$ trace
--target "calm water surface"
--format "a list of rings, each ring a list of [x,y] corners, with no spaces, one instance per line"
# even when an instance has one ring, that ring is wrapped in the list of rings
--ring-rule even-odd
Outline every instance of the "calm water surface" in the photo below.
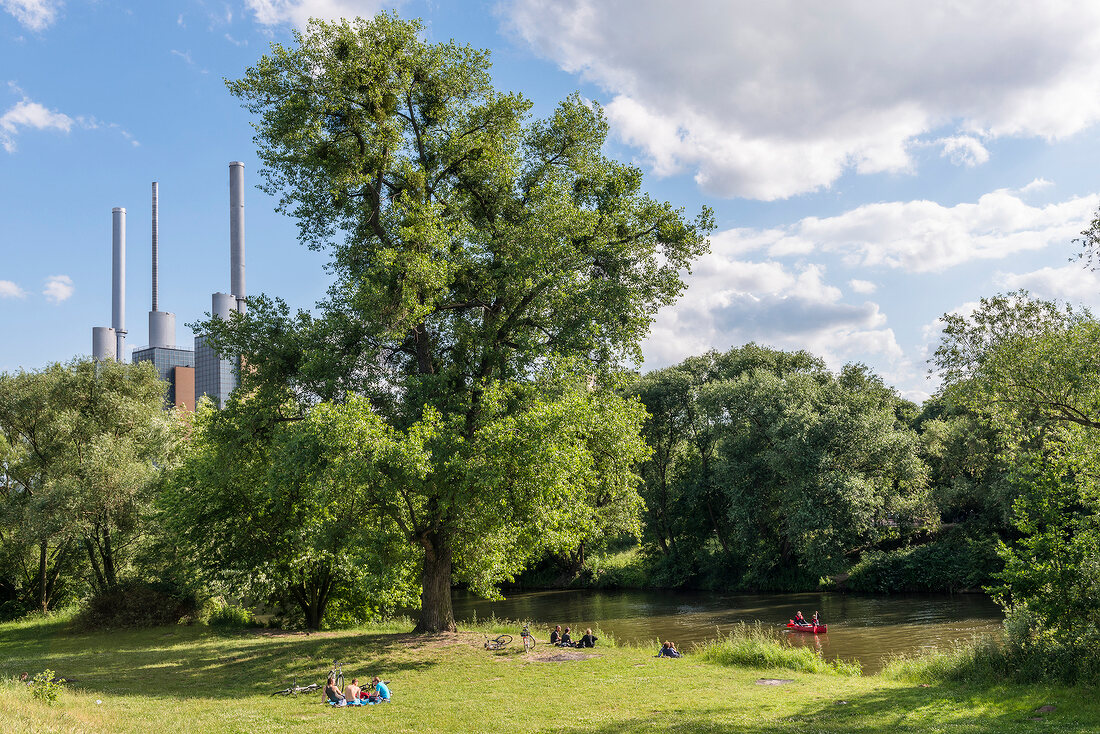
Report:
[[[554,623],[571,626],[577,639],[586,627],[600,628],[620,641],[657,644],[656,639],[673,640],[680,649],[690,649],[692,643],[726,634],[736,622],[754,622],[781,627],[800,609],[808,619],[816,609],[830,628],[827,634],[786,633],[795,644],[816,645],[827,659],[859,659],[866,672],[877,672],[891,655],[913,653],[929,647],[949,648],[955,640],[968,640],[975,634],[999,631],[1002,618],[1000,610],[988,597],[978,594],[872,596],[828,593],[774,594],[638,591],[558,590],[509,593],[506,600],[494,602],[456,593],[453,612],[460,621],[491,617],[530,621],[539,638],[546,640]]]

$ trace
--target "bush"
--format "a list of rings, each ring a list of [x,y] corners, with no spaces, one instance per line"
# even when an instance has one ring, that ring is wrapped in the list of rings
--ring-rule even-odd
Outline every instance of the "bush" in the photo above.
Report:
[[[253,612],[239,606],[223,603],[211,612],[207,620],[207,624],[212,627],[229,628],[241,628],[258,626]]]
[[[845,675],[861,675],[860,663],[839,660],[827,662],[818,651],[808,647],[794,646],[776,630],[764,627],[759,623],[750,626],[740,622],[727,637],[705,642],[695,647],[693,653],[698,659],[715,664],[764,669],[787,669],[808,673],[829,673]]]
[[[61,681],[56,679],[55,672],[49,668],[33,676],[30,686],[33,698],[42,701],[47,704],[51,704],[55,702],[63,685]]]
[[[75,620],[76,626],[85,629],[135,628],[172,625],[195,614],[198,606],[194,593],[185,592],[167,584],[149,583],[135,580],[123,582],[107,590],[94,595],[88,599]]]
[[[1071,685],[1081,683],[1100,684],[1100,636],[1093,628],[1071,636],[1057,634],[1051,630],[1042,628],[1026,608],[1018,607],[1007,611],[1003,640],[990,636],[976,638],[967,643],[958,643],[946,651],[935,650],[912,656],[898,657],[888,664],[883,673],[887,677],[928,683],[940,681],[993,684],[1008,680],[1019,683],[1057,682]]]
[[[980,588],[993,580],[992,575],[1003,566],[996,552],[996,540],[993,536],[975,537],[960,533],[953,533],[924,545],[909,547],[887,552],[873,551],[866,553],[852,569],[845,585],[848,590],[875,593],[908,592],[950,592]]]

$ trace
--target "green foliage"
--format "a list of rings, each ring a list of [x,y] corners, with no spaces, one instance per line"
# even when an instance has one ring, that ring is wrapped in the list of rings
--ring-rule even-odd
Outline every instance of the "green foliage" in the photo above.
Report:
[[[889,551],[867,551],[851,569],[844,588],[854,591],[878,593],[911,592],[950,592],[980,589],[994,581],[994,575],[1003,565],[997,552],[997,537],[992,535],[970,535],[960,532],[950,532],[943,536],[921,545],[916,545]]]
[[[927,489],[927,469],[919,456],[916,434],[897,417],[907,409],[893,392],[861,366],[847,366],[838,374],[830,373],[819,360],[804,352],[786,353],[750,344],[723,354],[713,352],[640,378],[632,388],[652,414],[644,430],[655,452],[643,469],[648,517],[645,539],[663,556],[670,581],[699,584],[764,588],[814,585],[819,577],[845,570],[851,557],[879,542],[921,529],[934,520]]]
[[[55,671],[47,669],[34,676],[30,684],[31,692],[33,698],[49,705],[55,703],[63,686],[63,682],[57,681]]]
[[[379,608],[391,610],[411,603],[412,565],[394,554],[395,521],[370,504],[370,492],[385,490],[385,484],[377,484],[384,470],[393,471],[392,482],[401,480],[410,452],[415,460],[416,435],[411,445],[386,437],[376,421],[365,420],[353,426],[326,426],[321,410],[308,420],[285,421],[255,410],[258,406],[233,398],[223,410],[201,409],[193,416],[190,439],[178,465],[160,498],[164,522],[179,540],[182,554],[197,575],[209,585],[220,585],[240,596],[259,598],[269,596],[296,607],[306,627],[320,628],[330,599],[359,600],[359,612],[368,615]],[[339,430],[345,443],[352,443],[385,458],[363,454],[364,464],[353,469],[361,478],[357,484],[348,475],[350,465],[326,455]]]
[[[757,669],[786,669],[806,673],[826,673],[855,676],[861,675],[860,663],[839,660],[826,661],[820,652],[809,647],[791,645],[780,632],[757,623],[752,625],[738,623],[727,637],[709,641],[697,646],[692,653],[692,658],[719,665],[747,667]]]
[[[636,531],[639,502],[633,468],[645,450],[637,437],[642,411],[613,393],[620,367],[640,357],[640,343],[658,309],[673,302],[683,288],[681,274],[706,248],[713,215],[705,208],[694,220],[643,193],[641,170],[603,156],[608,126],[600,107],[574,93],[545,120],[529,119],[529,100],[493,89],[487,53],[453,43],[426,43],[419,24],[384,13],[370,19],[310,23],[291,48],[277,44],[228,89],[254,114],[266,191],[280,198],[280,209],[296,218],[303,243],[329,252],[334,283],[314,316],[262,298],[250,301],[249,315],[201,325],[222,352],[243,355],[242,388],[256,412],[309,420],[317,466],[362,492],[385,538],[392,530],[404,536],[402,558],[420,564],[422,630],[453,629],[449,595],[455,580],[489,596],[542,550],[576,548],[608,532]],[[368,432],[361,442],[349,431],[357,425]]]
[[[176,624],[196,614],[198,604],[194,594],[174,588],[166,584],[129,580],[96,593],[86,600],[73,622],[79,628],[89,630],[153,627]]]
[[[1031,677],[1095,678],[1093,667],[1081,661],[1096,660],[1100,630],[1095,611],[1100,602],[1100,486],[1096,481],[1100,457],[1100,375],[1095,357],[1100,324],[1087,312],[1031,298],[1021,292],[984,300],[970,317],[946,317],[943,341],[936,353],[936,362],[948,382],[947,392],[953,399],[986,416],[1003,438],[1001,456],[1008,466],[1006,478],[1013,490],[1012,521],[1018,536],[1000,546],[1004,565],[994,594],[1010,613],[1006,647],[1011,659]]]
[[[77,360],[67,364],[53,364],[40,371],[0,374],[0,504],[0,575],[7,573],[18,601],[26,607],[46,610],[62,599],[72,598],[88,581],[94,590],[105,590],[136,570],[133,565],[146,543],[151,523],[151,502],[161,469],[170,463],[177,425],[176,414],[164,410],[164,385],[151,364],[128,365]]]
[[[236,605],[224,603],[217,606],[211,613],[207,619],[207,624],[212,627],[229,628],[244,628],[257,626],[258,624],[252,611]]]

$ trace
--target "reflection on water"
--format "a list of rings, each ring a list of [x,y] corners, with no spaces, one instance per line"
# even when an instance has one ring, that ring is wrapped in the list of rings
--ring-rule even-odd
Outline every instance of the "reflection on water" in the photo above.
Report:
[[[638,591],[555,590],[513,593],[504,601],[492,602],[457,592],[453,601],[456,618],[461,621],[490,617],[530,621],[535,628],[546,628],[539,636],[546,639],[553,624],[571,625],[574,631],[596,626],[623,642],[646,643],[672,639],[680,649],[690,649],[692,643],[727,633],[736,622],[756,622],[781,627],[800,609],[808,619],[817,610],[829,627],[828,634],[787,633],[794,644],[816,645],[827,659],[857,659],[867,672],[877,672],[891,655],[913,653],[928,647],[947,648],[956,640],[968,640],[975,634],[999,631],[1002,616],[999,608],[987,597],[979,594],[870,596],[828,593],[770,594]]]

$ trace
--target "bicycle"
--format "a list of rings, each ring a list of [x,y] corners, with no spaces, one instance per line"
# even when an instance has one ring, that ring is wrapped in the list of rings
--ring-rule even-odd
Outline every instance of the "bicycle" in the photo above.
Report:
[[[529,631],[529,626],[525,624],[521,633],[525,653],[529,653],[536,646],[536,641]]]
[[[328,675],[328,678],[334,679],[337,690],[342,691],[344,688],[344,676],[342,671],[342,667],[338,661],[334,659],[332,665],[332,669]]]
[[[502,634],[492,639],[486,638],[484,646],[486,650],[501,650],[512,642],[512,636],[506,634]]]
[[[275,696],[279,695],[288,696],[295,696],[301,693],[310,693],[321,689],[323,687],[320,684],[314,683],[304,686],[298,686],[297,683],[285,689],[277,690],[270,695]]]

